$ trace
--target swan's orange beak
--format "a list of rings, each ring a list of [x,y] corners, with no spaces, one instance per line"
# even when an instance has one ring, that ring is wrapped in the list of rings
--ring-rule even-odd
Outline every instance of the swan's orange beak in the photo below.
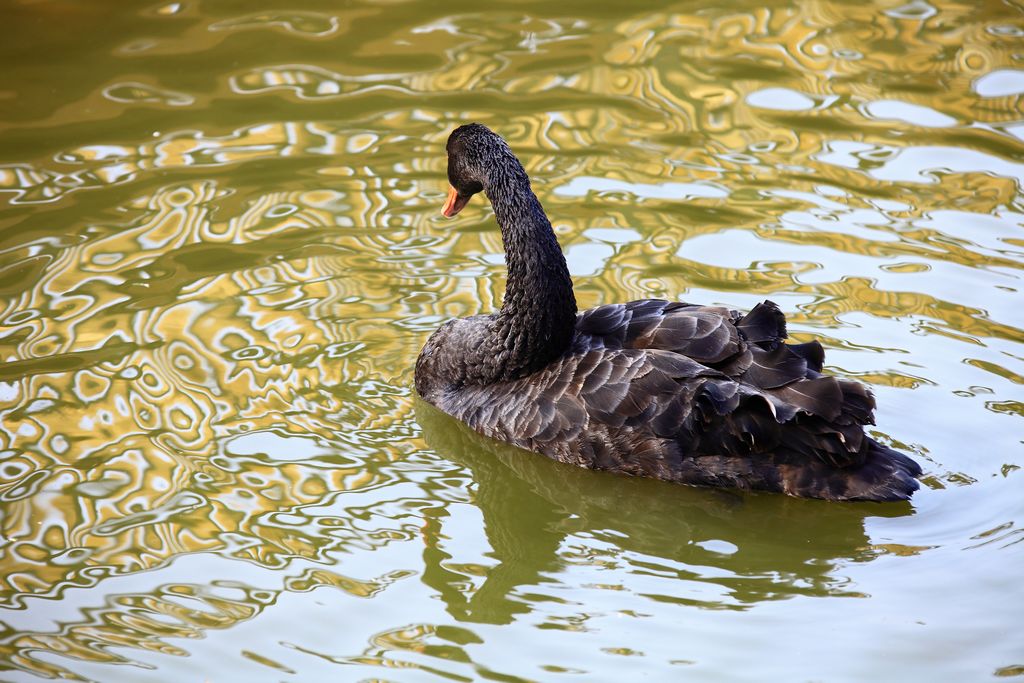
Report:
[[[442,211],[443,215],[449,218],[454,216],[460,212],[468,202],[471,197],[464,197],[459,195],[457,190],[452,186],[450,186],[448,195]]]

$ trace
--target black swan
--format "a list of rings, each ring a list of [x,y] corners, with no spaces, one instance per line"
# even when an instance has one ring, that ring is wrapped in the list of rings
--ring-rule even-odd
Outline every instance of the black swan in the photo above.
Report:
[[[483,125],[473,123],[454,129],[447,142],[449,194],[442,213],[449,218],[459,212],[474,194],[483,191],[492,204],[506,253],[508,277],[502,308],[496,313],[448,321],[432,334],[421,351],[415,370],[416,391],[429,403],[487,436],[579,466],[688,484],[781,492],[794,496],[839,500],[906,501],[918,487],[919,464],[865,435],[863,426],[873,423],[874,398],[861,384],[820,374],[825,353],[819,343],[787,344],[785,318],[776,305],[766,300],[744,315],[730,309],[651,299],[599,306],[578,314],[568,270],[556,237],[521,163],[502,138]]]

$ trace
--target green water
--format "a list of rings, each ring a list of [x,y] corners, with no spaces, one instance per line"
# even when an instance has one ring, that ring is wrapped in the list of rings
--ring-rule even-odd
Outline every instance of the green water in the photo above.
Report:
[[[1024,312],[1024,7],[1012,1],[617,3],[198,2],[11,1],[0,25],[0,523],[0,680],[224,681],[975,681],[1024,676]],[[824,343],[829,372],[868,383],[878,398],[876,437],[917,458],[927,472],[921,492],[907,505],[840,504],[685,488],[576,470],[482,441],[414,398],[412,366],[422,342],[444,319],[494,310],[505,284],[500,239],[485,201],[474,202],[453,221],[439,217],[446,190],[444,142],[454,125],[481,120],[505,136],[524,161],[566,251],[581,306],[652,296],[745,308],[770,297],[786,311],[794,338]]]

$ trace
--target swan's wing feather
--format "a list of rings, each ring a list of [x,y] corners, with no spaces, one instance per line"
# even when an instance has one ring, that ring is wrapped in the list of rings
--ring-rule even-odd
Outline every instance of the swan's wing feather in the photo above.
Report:
[[[628,304],[617,308],[616,319],[629,320],[629,326],[645,333],[625,338],[636,347],[603,350],[591,374],[580,385],[580,397],[592,422],[613,429],[644,428],[659,439],[675,439],[683,458],[713,454],[742,457],[770,457],[780,450],[834,465],[848,465],[861,462],[866,450],[862,427],[872,422],[873,399],[863,385],[819,374],[824,354],[818,342],[796,345],[784,344],[785,323],[774,304],[764,303],[743,317],[721,309],[668,304],[658,308],[646,302],[638,317]],[[664,346],[698,349],[702,359]]]
[[[770,385],[759,387],[778,399],[809,415],[815,415],[829,421],[836,421],[843,412],[844,402],[844,396],[839,380],[833,377],[822,377],[794,381],[784,386],[776,387]]]
[[[818,343],[785,345],[785,323],[774,304],[765,302],[744,316],[725,309],[650,300],[597,307],[580,315],[573,349],[540,371],[516,380],[477,387],[465,386],[452,393],[443,408],[478,431],[564,461],[670,479],[700,459],[719,458],[718,465],[701,464],[702,472],[745,467],[764,467],[790,458],[797,465],[808,461],[839,468],[863,463],[872,442],[863,435],[863,426],[872,422],[873,398],[863,385],[819,374],[824,354]]]
[[[742,335],[735,323],[738,316],[728,309],[714,306],[699,306],[661,300],[641,300],[623,304],[614,304],[596,307],[580,314],[577,321],[577,331],[598,340],[608,348],[658,349],[682,354],[707,365],[716,365],[736,355],[742,348]],[[749,327],[758,331],[758,336],[766,336],[771,325],[760,318],[775,320],[770,314],[755,316]],[[779,334],[780,330],[777,324],[773,329]],[[783,321],[781,335],[785,334]]]
[[[784,386],[805,378],[807,374],[807,361],[785,344],[778,344],[775,348],[769,351],[755,346],[750,346],[751,360],[750,364],[740,377],[745,382],[753,386],[764,389],[770,389]]]
[[[815,372],[821,372],[824,361],[824,349],[817,340],[799,344],[792,344],[786,345],[790,350],[804,359],[809,369]]]
[[[770,301],[765,301],[758,304],[735,323],[736,328],[747,341],[755,343],[761,343],[774,344],[787,338],[786,321],[784,315],[777,305]]]
[[[721,373],[684,356],[659,350],[609,349],[599,346],[563,356],[539,372],[514,381],[476,387],[466,386],[448,396],[443,409],[483,433],[546,452],[548,443],[573,441],[593,425],[599,425],[601,430],[639,429],[653,420],[668,427],[674,414],[683,419],[690,408],[681,400],[688,389],[683,385],[689,380],[707,376],[722,377]]]

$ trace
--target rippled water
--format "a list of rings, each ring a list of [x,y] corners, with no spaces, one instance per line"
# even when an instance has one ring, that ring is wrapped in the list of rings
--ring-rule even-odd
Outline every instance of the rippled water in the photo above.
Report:
[[[0,672],[2,680],[203,681],[677,680],[976,680],[1024,675],[1024,542],[1024,315],[1021,311],[1024,262],[1024,11],[1014,2],[906,2],[546,3],[297,2],[287,11],[268,3],[176,2],[150,5],[52,0],[10,4],[0,28],[5,77],[0,90]],[[410,378],[418,348],[440,321],[496,308],[504,282],[500,238],[482,201],[451,221],[441,219],[447,133],[473,119],[505,134],[526,165],[564,246],[582,306],[653,296],[747,308],[768,296],[784,307],[797,340],[821,339],[831,372],[869,383],[879,400],[877,436],[924,463],[926,484],[910,505],[835,504],[686,488],[580,471],[484,442],[414,398]]]

